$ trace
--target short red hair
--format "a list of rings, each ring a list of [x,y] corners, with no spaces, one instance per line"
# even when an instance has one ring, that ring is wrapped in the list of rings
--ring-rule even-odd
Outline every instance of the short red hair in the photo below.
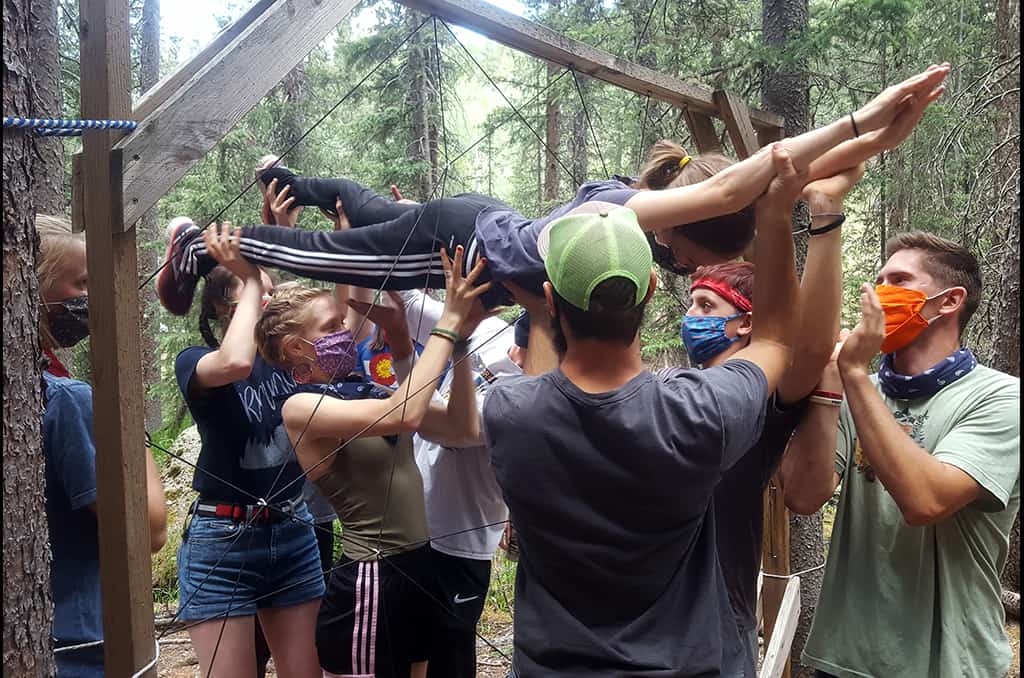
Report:
[[[691,290],[700,287],[700,280],[708,280],[731,289],[752,303],[753,295],[755,267],[751,262],[741,262],[732,261],[723,263],[698,267],[692,276]]]

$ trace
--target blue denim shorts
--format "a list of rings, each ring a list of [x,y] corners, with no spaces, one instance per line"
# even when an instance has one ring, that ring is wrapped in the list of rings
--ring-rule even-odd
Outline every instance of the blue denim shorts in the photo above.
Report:
[[[321,598],[325,588],[319,552],[309,509],[302,503],[294,510],[294,517],[275,522],[260,522],[247,527],[244,521],[194,515],[178,554],[178,564],[180,619],[186,621],[254,615],[258,609],[286,607]]]

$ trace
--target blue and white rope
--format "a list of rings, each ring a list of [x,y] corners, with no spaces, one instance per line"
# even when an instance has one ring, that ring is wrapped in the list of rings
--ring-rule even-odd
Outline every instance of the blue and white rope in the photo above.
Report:
[[[10,116],[5,116],[3,120],[4,127],[23,128],[32,128],[36,135],[44,137],[54,136],[63,137],[80,136],[85,129],[118,129],[131,130],[137,128],[137,122],[129,120],[89,120],[25,118]]]

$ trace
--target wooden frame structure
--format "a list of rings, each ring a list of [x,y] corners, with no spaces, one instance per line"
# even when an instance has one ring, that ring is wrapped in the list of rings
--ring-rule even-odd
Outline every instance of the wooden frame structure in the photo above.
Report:
[[[358,4],[358,0],[257,0],[239,19],[219,33],[212,43],[144,94],[132,108],[130,93],[128,1],[124,0],[81,0],[81,114],[85,118],[134,119],[139,123],[135,131],[85,130],[82,153],[73,163],[73,220],[87,235],[90,276],[90,315],[94,380],[94,436],[97,449],[97,481],[100,548],[103,553],[124,556],[101,559],[106,673],[129,677],[150,661],[154,648],[150,554],[146,510],[142,378],[135,223]],[[735,95],[690,84],[617,57],[478,0],[398,0],[407,6],[474,30],[498,42],[547,61],[679,107],[700,152],[717,150],[720,145],[712,118],[721,118],[737,155],[747,158],[762,144],[782,137],[783,119],[771,113],[749,108]],[[775,554],[778,535],[789,529],[784,507],[776,500],[765,515]],[[777,597],[765,596],[766,617],[774,621],[785,587],[779,587]],[[788,557],[784,565],[765,564],[768,572],[788,573]]]

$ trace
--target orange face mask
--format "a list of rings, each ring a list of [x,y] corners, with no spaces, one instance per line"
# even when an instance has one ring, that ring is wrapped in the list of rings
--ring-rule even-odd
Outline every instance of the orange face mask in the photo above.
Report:
[[[885,337],[881,347],[882,353],[886,354],[898,351],[910,344],[933,322],[940,316],[929,319],[924,318],[920,313],[927,301],[944,294],[946,290],[930,297],[920,290],[886,285],[878,285],[875,289],[885,315],[886,328]]]

